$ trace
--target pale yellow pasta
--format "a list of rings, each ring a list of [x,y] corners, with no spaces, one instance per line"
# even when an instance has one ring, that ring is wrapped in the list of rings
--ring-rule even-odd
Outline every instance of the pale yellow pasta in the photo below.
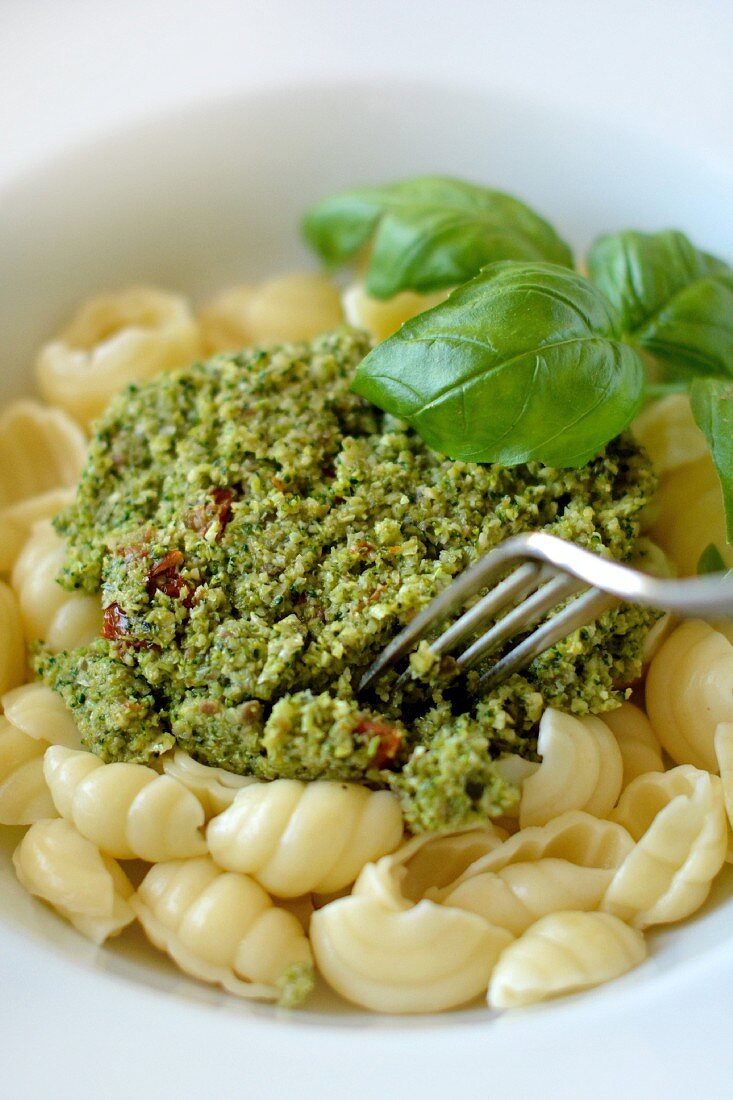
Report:
[[[270,892],[282,897],[296,897],[308,892],[327,893],[336,891],[354,881],[365,864],[395,849],[401,840],[403,831],[402,816],[396,796],[390,792],[369,790],[356,784],[317,781],[309,783],[282,779],[246,787],[238,793],[231,806],[208,824],[207,837],[210,853],[217,863],[226,869],[250,874]]]
[[[728,831],[728,844],[725,858],[728,863],[733,862],[733,721],[718,724],[714,739],[714,745],[723,788],[724,802],[729,826]]]
[[[604,713],[603,720],[615,736],[621,754],[623,766],[623,789],[639,775],[649,772],[662,772],[664,768],[660,744],[644,711],[626,700],[618,709]]]
[[[152,943],[170,956],[183,971],[201,980],[219,985],[228,991],[244,998],[278,1000],[295,967],[308,974],[313,963],[308,941],[296,916],[274,905],[262,887],[246,876],[220,870],[209,857],[157,864],[148,872],[131,904]]]
[[[51,520],[73,500],[73,490],[61,488],[49,490],[36,496],[29,497],[0,509],[0,573],[10,573],[34,526],[44,520]]]
[[[696,423],[691,410],[689,396],[684,393],[672,394],[648,404],[633,423],[632,430],[635,437],[647,450],[658,475],[664,475],[696,460],[709,453],[704,435]]]
[[[49,688],[39,683],[22,685],[1,697],[5,714],[0,717],[0,824],[13,825],[25,825],[43,819],[58,816],[44,776],[43,759],[49,744],[61,744],[77,748],[81,747],[80,736],[73,717],[61,698]]]
[[[578,717],[548,707],[541,718],[538,737],[538,751],[542,759],[539,769],[524,781],[519,809],[520,828],[544,824],[566,811],[580,810],[604,818],[615,804],[622,786],[623,764],[619,748],[613,735],[601,719],[591,715]]]
[[[32,400],[20,400],[11,404],[0,418],[0,506],[5,507],[51,491],[75,485],[81,472],[86,452],[86,439],[80,427],[61,410],[48,408]]]
[[[579,991],[617,978],[639,965],[647,957],[643,935],[607,913],[566,911],[551,914],[542,918],[506,949],[499,960],[492,976],[488,992],[488,1002],[491,1007],[502,1009],[515,1008],[541,1001],[554,996]]]
[[[614,822],[597,818],[583,811],[570,811],[542,826],[534,826],[523,829],[474,862],[440,895],[442,899],[463,883],[482,873],[497,872],[510,865],[548,859],[564,860],[582,867],[612,869],[618,868],[634,848],[634,841],[627,830]]]
[[[81,737],[73,715],[60,696],[49,687],[39,682],[33,682],[16,688],[3,695],[1,701],[5,717],[19,730],[30,737],[43,742],[78,750],[82,748]]]
[[[722,781],[717,777],[687,764],[665,773],[650,773],[637,777],[624,792],[612,817],[630,833],[637,843],[616,872],[606,894],[602,908],[639,928],[681,920],[701,906],[707,897],[713,880],[724,862],[728,840]]]
[[[100,853],[98,849],[64,820],[44,821],[33,824],[14,853],[13,860],[18,879],[26,890],[50,904],[66,919],[93,942],[100,944],[110,937],[118,934],[136,918],[130,904],[133,888],[123,871],[114,860]]]
[[[207,820],[221,813],[231,805],[238,792],[243,788],[257,782],[254,777],[235,774],[220,768],[206,766],[196,761],[182,750],[176,750],[161,760],[164,772],[181,783],[197,797],[204,810]]]
[[[12,575],[12,583],[19,601],[26,640],[31,643],[41,640],[53,652],[81,647],[88,644],[99,635],[102,625],[102,608],[100,595],[86,595],[61,588],[56,579],[62,568],[65,557],[65,542],[54,530],[50,522],[45,521],[36,525],[16,561]]]
[[[690,620],[679,625],[658,651],[650,665],[646,683],[646,708],[652,727],[662,746],[677,763],[688,763],[713,772],[718,771],[714,745],[715,730],[720,722],[733,721],[733,644],[720,632],[701,620]]]
[[[441,835],[422,834],[407,841],[396,851],[379,862],[379,866],[392,876],[393,882],[405,898],[416,902],[424,897],[437,899],[443,890],[476,861],[501,845],[507,836],[504,830],[488,822],[488,825]]]
[[[61,746],[53,746],[47,750],[44,762],[44,773],[55,805],[60,815],[74,824],[78,831],[107,854],[122,859],[139,858],[153,863],[205,854],[206,845],[200,830],[204,823],[204,811],[198,799],[178,781],[143,765],[128,763],[105,764],[91,753],[74,751]]]
[[[480,994],[485,988],[498,957],[512,939],[509,933],[493,926],[477,915],[424,900],[414,905],[404,898],[382,862],[366,865],[351,895],[334,901],[312,914],[310,929],[312,945],[318,967],[329,984],[346,999],[370,1010],[397,1013],[441,1011],[468,1002]]]
[[[333,280],[319,273],[297,272],[279,276],[255,286],[246,285],[230,288],[200,311],[199,321],[207,354],[236,350],[255,344],[308,340],[320,333],[339,326],[344,321],[339,291]]]
[[[10,723],[5,716],[0,716],[0,825],[26,825],[42,819],[57,816],[54,804],[44,778],[43,757],[48,744],[30,737]]]
[[[0,694],[3,694],[24,681],[26,677],[26,648],[21,614],[17,598],[9,586],[0,580]]]
[[[384,340],[396,332],[405,321],[429,309],[445,300],[449,293],[448,289],[426,294],[420,294],[410,290],[403,291],[386,300],[377,299],[369,295],[364,284],[357,282],[348,287],[342,297],[343,309],[346,321],[354,326],[365,330],[378,341]]]
[[[614,871],[610,869],[580,866],[565,860],[549,858],[531,862],[510,864],[497,872],[486,872],[472,876],[445,896],[442,903],[475,913],[516,936],[520,935],[537,920],[550,913],[569,909],[588,912],[598,908],[613,877]]]
[[[145,380],[163,371],[185,366],[198,357],[200,350],[199,329],[186,300],[178,295],[147,287],[134,287],[119,292],[91,298],[81,306],[68,326],[53,340],[42,347],[36,365],[36,378],[42,396],[50,403],[61,407],[82,424],[86,424],[102,412],[113,395],[129,383]]]
[[[702,552],[712,543],[718,548],[727,567],[733,567],[733,549],[727,542],[722,490],[711,457],[707,453],[695,461],[680,467],[662,478],[654,504],[654,520],[648,532],[669,556],[682,576],[694,575]]]

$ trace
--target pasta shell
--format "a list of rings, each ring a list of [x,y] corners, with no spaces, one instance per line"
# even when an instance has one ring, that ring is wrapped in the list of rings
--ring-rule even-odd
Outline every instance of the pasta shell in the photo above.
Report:
[[[56,488],[0,508],[0,528],[2,535],[0,542],[0,573],[10,573],[34,526],[39,522],[51,520],[70,504],[73,497],[73,490],[65,488]]]
[[[537,749],[543,760],[538,770],[524,781],[519,810],[520,828],[544,824],[569,810],[580,810],[604,818],[614,805],[621,790],[623,770],[621,753],[611,732],[600,719],[590,715],[580,718],[548,707],[540,722]]]
[[[12,856],[17,876],[24,888],[50,904],[82,933],[98,944],[118,933],[135,919],[129,903],[134,888],[114,860],[100,854],[96,847],[81,836],[73,827],[63,820],[39,821],[31,827]]]
[[[100,596],[67,591],[58,584],[56,579],[62,569],[66,554],[66,543],[56,533],[49,522],[42,522],[35,527],[17,559],[12,573],[12,583],[19,600],[25,636],[29,644],[41,640],[54,652],[73,649],[87,645],[99,635],[102,625],[102,609]]]
[[[26,647],[20,610],[15,594],[4,582],[0,581],[0,694],[4,694],[24,681],[26,677]]]
[[[659,742],[644,711],[629,702],[624,702],[619,708],[604,714],[604,722],[614,734],[621,753],[623,768],[623,789],[639,775],[649,772],[661,772],[665,770]]]
[[[639,928],[681,920],[701,906],[708,895],[712,881],[724,862],[727,845],[727,828],[721,779],[685,764],[665,773],[649,773],[634,780],[625,791],[612,817],[634,837],[637,843],[617,871],[607,891],[602,908]]]
[[[355,784],[316,781],[307,784],[291,779],[247,786],[238,793],[230,808],[209,823],[207,834],[209,849],[216,862],[225,869],[249,873],[269,891],[282,897],[296,897],[308,892],[331,893],[353,882],[365,864],[397,847],[403,834],[402,816],[397,799],[391,792],[373,791]]]
[[[497,1009],[515,1008],[594,986],[618,977],[640,964],[647,955],[643,935],[606,913],[588,913],[567,911],[552,914],[541,919],[505,950],[494,971],[488,991],[488,1004]]]
[[[207,819],[220,814],[231,805],[239,790],[258,781],[254,777],[235,774],[222,769],[203,765],[181,750],[176,750],[162,759],[163,772],[181,783],[196,796],[203,806]]]
[[[713,772],[718,771],[713,737],[719,723],[733,721],[733,644],[720,632],[701,620],[689,620],[677,627],[655,656],[650,666],[646,683],[646,708],[653,730],[664,748],[677,763],[688,764]]]
[[[39,682],[22,685],[3,695],[1,701],[5,716],[16,728],[32,738],[72,749],[82,750],[81,737],[73,715],[60,696],[49,687]]]
[[[403,291],[386,300],[375,299],[368,294],[363,283],[354,283],[346,289],[342,297],[343,310],[347,323],[365,330],[378,341],[386,339],[398,330],[405,321],[444,301],[451,291],[447,289],[427,294],[421,294],[411,291]]]
[[[461,884],[477,875],[487,872],[497,872],[512,864],[525,863],[551,858],[570,862],[578,866],[614,870],[620,866],[634,848],[634,841],[627,830],[614,822],[599,819],[581,811],[570,811],[545,825],[523,829],[469,866],[440,897],[444,897]]]
[[[728,843],[726,857],[727,862],[733,862],[733,811],[733,722],[718,724],[714,740],[714,744],[723,788],[724,802],[729,826],[728,833]]]
[[[62,408],[82,424],[87,424],[102,412],[113,395],[129,383],[151,378],[162,371],[184,366],[196,359],[200,350],[200,333],[188,304],[182,297],[153,288],[135,287],[112,294],[93,297],[83,304],[65,330],[55,339],[42,348],[36,364],[36,378],[41,393],[47,401]]]
[[[306,996],[312,986],[312,957],[309,945],[298,920],[293,914],[275,907],[262,887],[246,876],[222,871],[207,857],[158,864],[150,870],[141,884],[132,904],[151,942],[170,956],[183,971],[204,981],[218,984],[230,992],[245,998],[284,1001],[292,1005]]]
[[[160,775],[144,765],[121,763],[105,764],[91,753],[74,751],[59,745],[47,750],[44,763],[44,774],[58,812],[105,853],[121,859],[139,858],[153,863],[202,854],[206,851],[206,844],[199,830],[204,825],[204,811],[195,796],[173,778]]]
[[[48,408],[34,401],[20,400],[11,404],[0,418],[0,506],[5,507],[60,488],[74,486],[78,480],[86,455],[86,438],[78,425],[60,410]]]
[[[56,811],[44,778],[43,767],[43,756],[47,745],[30,737],[12,725],[5,716],[0,716],[0,825],[27,825],[45,818],[56,817]]]
[[[566,910],[590,911],[598,908],[615,873],[609,869],[579,866],[568,861],[549,858],[535,862],[510,864],[498,872],[488,872],[470,877],[444,898],[444,904],[473,912],[516,936],[520,935],[537,920],[550,913]]]
[[[311,940],[318,967],[329,984],[347,1000],[375,1011],[398,1013],[441,1011],[470,1001],[484,990],[500,952],[511,942],[511,935],[473,914],[424,900],[413,906],[408,902],[387,903],[384,898],[362,893],[334,901],[314,913],[311,920]]]

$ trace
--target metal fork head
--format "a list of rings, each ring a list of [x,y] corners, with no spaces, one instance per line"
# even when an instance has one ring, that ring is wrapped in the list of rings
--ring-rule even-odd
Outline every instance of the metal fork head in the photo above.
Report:
[[[455,658],[459,670],[466,671],[513,639],[522,636],[478,679],[475,690],[484,693],[532,662],[540,654],[582,626],[591,622],[622,600],[688,617],[717,618],[733,614],[733,580],[714,576],[665,581],[607,559],[542,531],[511,537],[473,563],[437,596],[392,640],[362,676],[357,689],[360,694],[371,688],[385,671],[406,656],[426,636],[484,589],[490,590],[429,644],[436,657],[454,653],[467,638],[476,639]],[[551,614],[561,603],[567,606]]]

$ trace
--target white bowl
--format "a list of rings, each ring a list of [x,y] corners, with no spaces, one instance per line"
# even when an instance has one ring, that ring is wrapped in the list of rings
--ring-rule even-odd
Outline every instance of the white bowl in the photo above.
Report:
[[[733,258],[732,177],[718,165],[698,163],[678,149],[651,144],[641,135],[598,127],[593,121],[490,96],[434,86],[341,84],[260,92],[153,119],[43,165],[5,190],[0,207],[0,254],[7,276],[0,297],[0,386],[5,396],[30,390],[33,353],[87,294],[136,282],[155,283],[202,298],[220,287],[311,262],[298,238],[298,219],[309,202],[350,184],[387,181],[429,171],[456,174],[513,192],[537,207],[576,246],[585,246],[599,232],[630,226],[649,230],[678,225],[709,250]],[[653,935],[653,959],[633,975],[597,992],[501,1019],[488,1028],[489,1012],[481,1008],[440,1017],[388,1020],[365,1016],[322,996],[284,1024],[274,1009],[243,1004],[180,976],[133,931],[98,951],[18,887],[8,858],[21,832],[1,829],[0,840],[0,956],[5,955],[8,989],[21,988],[29,967],[41,991],[44,973],[58,975],[79,993],[78,1011],[90,1013],[95,999],[110,1013],[128,1011],[131,994],[143,1020],[171,1020],[219,1039],[234,1021],[246,1045],[249,1026],[257,1029],[259,1048],[276,1051],[285,1034],[294,1058],[305,1056],[309,1031],[319,1057],[331,1057],[329,1042],[339,1041],[338,1055],[363,1057],[363,1037],[381,1043],[396,1034],[418,1046],[426,1035],[449,1062],[460,1046],[463,1072],[480,1074],[485,1058],[498,1068],[508,1052],[581,1038],[604,1028],[622,1035],[626,1013],[662,1013],[672,989],[691,989],[712,973],[733,974],[733,949],[727,939],[733,916],[730,878],[716,885],[713,901],[684,925]],[[363,1062],[354,1094],[378,1077]],[[481,1055],[463,1047],[463,1039],[481,1034]],[[518,1055],[514,1079],[533,1071]],[[162,991],[166,1002],[143,998],[144,989]],[[136,984],[131,991],[109,980],[110,974]],[[578,1066],[593,1044],[587,1044],[574,1058]],[[200,1006],[213,1006],[217,1016],[200,1014]],[[270,1080],[285,1068],[273,1065]]]

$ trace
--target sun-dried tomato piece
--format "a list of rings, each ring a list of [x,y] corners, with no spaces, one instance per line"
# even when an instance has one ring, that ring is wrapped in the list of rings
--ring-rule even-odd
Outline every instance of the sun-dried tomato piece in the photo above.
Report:
[[[215,487],[209,490],[211,500],[196,506],[185,517],[186,526],[205,537],[214,524],[218,526],[216,541],[220,540],[227,526],[233,517],[232,503],[236,498],[236,492],[230,488]]]
[[[385,768],[393,764],[399,753],[403,740],[403,732],[398,728],[382,720],[364,719],[358,723],[354,729],[355,733],[366,735],[369,740],[376,736],[380,739],[373,763],[378,768]]]
[[[191,607],[191,589],[187,581],[182,577],[178,571],[184,560],[184,555],[178,550],[170,551],[157,561],[149,573],[147,581],[147,590],[151,599],[158,590],[171,599],[179,599],[185,594],[184,603],[187,607]]]
[[[100,635],[107,640],[119,643],[123,643],[134,648],[143,649],[152,648],[152,643],[132,637],[130,633],[130,618],[118,603],[113,603],[103,610],[103,623]]]

